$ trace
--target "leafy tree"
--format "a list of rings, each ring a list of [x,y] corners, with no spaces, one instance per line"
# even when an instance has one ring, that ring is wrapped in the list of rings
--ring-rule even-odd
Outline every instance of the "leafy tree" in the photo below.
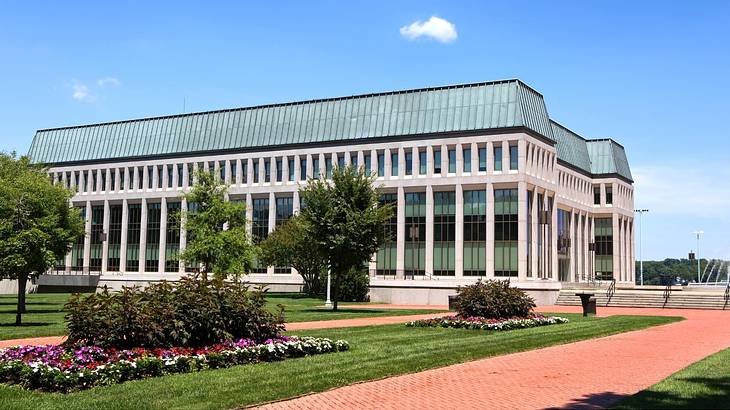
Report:
[[[320,273],[327,268],[326,258],[321,252],[313,236],[313,232],[307,220],[297,214],[271,232],[264,241],[259,244],[260,250],[259,259],[266,265],[291,266],[302,276],[305,286],[305,292],[311,295],[320,294],[321,288]]]
[[[300,212],[301,217],[308,222],[311,230],[311,238],[327,261],[332,275],[332,300],[336,311],[338,303],[338,290],[342,278],[350,269],[361,266],[368,261],[386,239],[384,224],[392,214],[392,206],[379,204],[379,192],[373,185],[375,177],[349,167],[334,169],[331,181],[311,179],[306,186],[300,190],[300,196],[306,205]]]
[[[251,270],[255,252],[246,231],[246,223],[245,208],[243,204],[226,200],[227,187],[210,173],[201,170],[197,174],[197,182],[190,191],[182,196],[191,204],[196,204],[196,210],[185,214],[185,226],[188,237],[186,248],[180,254],[180,259],[190,264],[200,264],[200,274],[204,281],[208,281],[208,274],[212,273],[217,279],[226,279],[231,273],[237,276]]]
[[[690,282],[697,281],[697,260],[667,258],[662,261],[643,261],[644,275],[644,285],[660,285],[662,275],[672,278],[680,278]],[[640,273],[640,262],[637,260],[635,264],[636,283],[639,283]],[[709,262],[707,259],[701,259],[701,273],[706,268]]]
[[[54,265],[56,260],[65,258],[76,238],[84,233],[84,224],[78,211],[70,207],[69,201],[74,193],[60,185],[53,185],[43,167],[31,163],[28,157],[16,158],[15,154],[0,153],[0,277],[10,279],[18,280],[18,291],[16,325],[22,324],[22,315],[25,311],[25,297],[27,281],[44,273]]]

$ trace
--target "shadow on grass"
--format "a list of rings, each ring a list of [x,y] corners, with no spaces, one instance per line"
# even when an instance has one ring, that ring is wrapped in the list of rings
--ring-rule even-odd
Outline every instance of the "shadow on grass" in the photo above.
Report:
[[[50,302],[37,302],[26,300],[26,306],[39,305],[58,305],[58,303]],[[0,306],[17,306],[17,300],[15,299],[8,301],[6,301],[2,299],[0,299]]]
[[[45,322],[25,322],[20,325],[16,325],[15,323],[0,323],[0,327],[13,327],[17,328],[24,327],[37,327],[48,326],[52,324],[53,323]]]
[[[61,308],[57,308],[59,309],[26,309],[26,311],[22,314],[37,314],[58,313],[62,313],[65,311]],[[13,314],[13,315],[17,313],[17,312],[16,308],[11,310],[0,310],[0,314]]]
[[[371,309],[362,308],[364,309],[350,308],[344,308],[346,309],[338,308],[335,312],[329,308],[321,307],[319,308],[311,308],[299,310],[297,311],[302,312],[309,312],[326,313],[324,314],[330,313],[334,314],[343,313],[364,313],[373,314],[389,312],[385,310]]]
[[[656,386],[640,392],[632,396],[610,392],[605,392],[586,395],[562,407],[554,407],[550,410],[566,409],[577,410],[583,410],[601,408],[606,408],[627,410],[632,409],[730,409],[730,377],[679,377],[673,380],[673,387],[666,390]]]

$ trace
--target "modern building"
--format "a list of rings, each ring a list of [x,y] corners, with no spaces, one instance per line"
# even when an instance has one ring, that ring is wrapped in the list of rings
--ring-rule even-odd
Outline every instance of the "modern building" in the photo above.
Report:
[[[585,139],[549,117],[542,95],[519,80],[510,80],[407,90],[40,130],[36,133],[29,154],[34,162],[48,165],[52,179],[77,191],[72,203],[84,213],[87,233],[56,268],[60,278],[86,274],[111,287],[167,279],[174,280],[192,269],[177,261],[176,254],[187,245],[185,231],[173,218],[189,206],[179,195],[195,183],[194,172],[200,168],[217,174],[230,185],[230,199],[245,202],[253,236],[261,239],[300,208],[298,188],[310,178],[328,178],[335,167],[353,164],[377,175],[377,184],[382,185],[382,200],[396,204],[397,212],[387,226],[394,235],[371,261],[371,299],[399,303],[444,303],[457,286],[485,278],[509,278],[513,285],[527,290],[542,303],[553,302],[562,283],[608,280],[634,284],[634,245],[632,176],[623,147],[612,139]],[[268,284],[275,290],[298,290],[302,280],[289,268],[260,266],[247,276],[250,282]]]

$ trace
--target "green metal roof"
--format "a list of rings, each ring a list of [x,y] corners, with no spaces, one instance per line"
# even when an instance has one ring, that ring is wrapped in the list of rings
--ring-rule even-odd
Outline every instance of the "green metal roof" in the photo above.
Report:
[[[552,130],[542,95],[518,80],[500,81],[410,90],[225,110],[37,131],[28,154],[34,162],[51,164],[204,152],[209,151],[236,150],[321,142],[333,142],[385,137],[518,127],[526,127],[552,140]]]
[[[591,166],[591,162],[587,146],[586,140],[577,134],[554,121],[551,121],[553,131],[553,135],[556,142],[556,148],[558,159],[562,160],[588,173],[592,173]]]
[[[587,140],[587,147],[591,162],[591,173],[596,174],[617,174],[633,182],[633,180],[627,158],[623,146],[610,139]]]

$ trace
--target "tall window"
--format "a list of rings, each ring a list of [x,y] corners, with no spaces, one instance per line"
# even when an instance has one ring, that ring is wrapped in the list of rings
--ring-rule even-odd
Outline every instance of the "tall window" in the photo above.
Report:
[[[595,224],[594,230],[595,234],[595,273],[597,277],[604,280],[613,278],[613,224],[611,218],[595,218],[594,222]]]
[[[371,157],[370,159],[370,154],[366,154],[361,158],[363,158],[363,162],[365,162],[365,172],[368,176],[369,175],[373,173],[373,163]]]
[[[77,272],[82,271],[84,267],[84,257],[83,255],[84,251],[85,233],[78,236],[72,247],[71,270]],[[86,208],[82,206],[77,208],[80,212],[81,217],[82,221],[86,221]]]
[[[434,223],[433,274],[441,276],[455,276],[455,192],[434,192]]]
[[[502,147],[500,146],[495,146],[494,149],[494,170],[497,171],[502,171],[502,154],[503,156]]]
[[[413,163],[413,157],[412,153],[409,149],[405,154],[405,175],[412,175]]]
[[[377,156],[378,165],[378,169],[377,176],[381,177],[384,176],[385,168],[384,157],[384,153],[378,153]]]
[[[295,162],[294,158],[289,158],[288,161],[288,181],[293,182],[295,179]]]
[[[320,162],[319,157],[320,156],[316,155],[313,158],[313,163],[312,161],[313,167],[313,178],[315,179],[319,179],[320,177]]]
[[[463,172],[471,172],[471,148],[464,148],[463,151]]]
[[[442,172],[441,161],[441,150],[438,148],[434,148],[433,153],[433,160],[434,174],[439,174]]]
[[[526,219],[527,217],[526,229],[527,247],[526,251],[527,261],[527,277],[533,277],[532,260],[533,257],[532,248],[533,235],[532,230],[532,211],[534,204],[534,197],[533,192],[528,190],[527,193],[527,212]]]
[[[270,159],[265,159],[264,162],[264,182],[269,183],[271,180],[271,163]]]
[[[594,192],[594,205],[600,205],[601,203],[601,191],[600,186],[594,186],[593,190]]]
[[[518,170],[518,146],[516,145],[511,145],[509,146],[510,166],[510,170]]]
[[[332,159],[331,155],[328,155],[325,159],[325,166],[326,178],[331,180],[332,176],[333,166]]]
[[[119,271],[120,267],[120,251],[121,243],[122,221],[122,205],[110,205],[109,210],[109,216],[108,249],[107,267],[109,271]]]
[[[279,226],[288,220],[293,214],[293,197],[276,197],[275,222],[275,226]],[[274,273],[288,274],[291,273],[291,268],[287,266],[274,266]]]
[[[405,259],[404,263],[405,271],[405,275],[423,275],[425,272],[425,236],[426,226],[425,222],[426,216],[425,193],[405,193]]]
[[[300,180],[304,182],[307,178],[307,161],[306,157],[302,156],[301,158],[300,156]]]
[[[175,166],[177,174],[177,187],[182,187],[183,185],[184,180],[183,171],[184,164],[176,164]],[[234,164],[235,166],[235,161]]]
[[[102,264],[103,234],[104,205],[94,205],[92,208],[90,235],[90,241],[91,245],[90,249],[89,268],[91,272],[97,272],[101,270]]]
[[[425,151],[419,151],[419,174],[422,175],[426,175],[427,173],[427,152]]]
[[[237,180],[237,161],[235,160],[231,160],[230,162],[231,176],[231,184],[235,184]],[[278,166],[281,164],[277,165]]]
[[[188,187],[192,187],[194,183],[194,164],[190,163],[187,164],[188,176]]]
[[[371,158],[370,154],[365,154],[364,157],[364,162],[365,172],[367,175],[371,175],[372,173],[372,167]]]
[[[486,276],[486,190],[470,190],[464,192],[464,246],[464,276]]]
[[[345,166],[345,160],[344,153],[341,153],[337,155],[337,166],[339,169],[343,169]]]
[[[226,180],[226,172],[225,161],[220,161],[218,162],[219,170],[219,177],[222,182]]]
[[[126,269],[128,271],[139,271],[139,252],[140,244],[141,222],[141,204],[128,204],[128,217],[127,236]]]
[[[115,191],[116,189],[116,184],[115,186],[116,180],[115,178],[116,174],[116,170],[112,169],[110,171],[109,169],[110,178],[109,191]]]
[[[163,187],[163,169],[162,165],[158,165],[156,168],[157,184],[157,188],[160,189]]]
[[[396,152],[392,152],[390,156],[391,158],[391,176],[398,176],[398,153]]]
[[[456,171],[456,150],[454,149],[449,149],[448,152],[448,173],[455,173]]]
[[[516,277],[518,274],[517,257],[518,239],[519,235],[518,228],[518,204],[517,189],[498,189],[494,191],[495,199],[495,276],[505,276]]]
[[[571,214],[568,212],[558,208],[557,215],[557,242],[558,264],[558,277],[560,281],[569,281],[569,270],[571,258]]]
[[[357,152],[353,152],[349,154],[350,156],[350,163],[355,171],[357,171],[359,166],[358,161],[358,156]]]
[[[276,182],[282,182],[283,175],[283,171],[282,166],[283,168],[282,159],[277,157],[276,162]]]
[[[612,205],[612,187],[608,186],[607,185],[605,189],[606,201],[606,205]]]
[[[91,171],[92,185],[92,192],[96,192],[97,190],[98,171]]]
[[[397,228],[398,224],[397,217],[397,194],[393,193],[389,193],[381,195],[380,200],[380,204],[393,204],[393,213],[391,217],[385,224],[385,228],[386,240],[378,250],[376,259],[377,275],[395,275],[397,263]],[[382,162],[379,161],[379,167]]]
[[[126,182],[125,173],[127,168],[121,168],[117,171],[119,171],[119,176],[120,184],[119,182],[120,190],[125,190],[126,188]]]
[[[248,179],[248,160],[244,158],[241,162],[241,179],[243,184],[247,184],[249,182]]]
[[[253,242],[258,243],[268,236],[269,201],[268,198],[253,198],[252,230]],[[252,271],[254,273],[266,273],[267,269],[257,260]]]
[[[166,234],[165,263],[165,272],[177,272],[179,269],[178,257],[180,246],[180,218],[181,202],[167,202],[167,209]]]
[[[259,169],[260,167],[258,158],[253,161],[252,173],[253,171],[253,183],[258,183],[259,181]]]
[[[161,203],[148,203],[147,216],[147,231],[145,257],[145,272],[157,272],[159,268],[159,249],[161,218]]]

